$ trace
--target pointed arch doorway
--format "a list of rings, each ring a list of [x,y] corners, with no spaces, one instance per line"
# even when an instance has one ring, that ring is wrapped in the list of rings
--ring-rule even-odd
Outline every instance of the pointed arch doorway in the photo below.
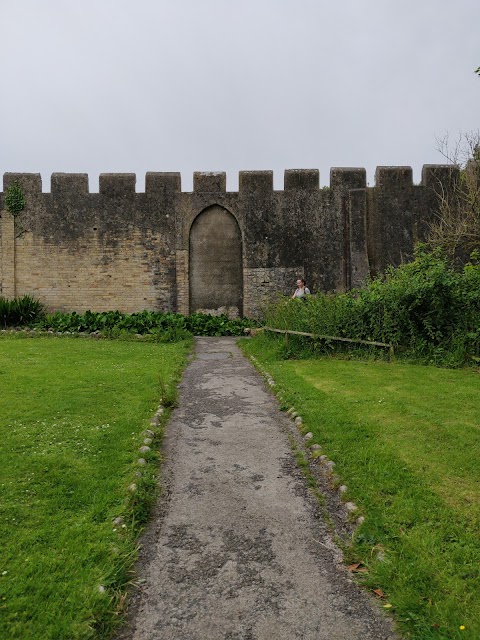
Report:
[[[190,230],[189,249],[189,255],[190,311],[206,310],[214,312],[224,308],[231,316],[243,314],[243,288],[242,243],[241,233],[237,222],[233,215],[224,208],[218,205],[213,205],[200,213],[194,221]]]

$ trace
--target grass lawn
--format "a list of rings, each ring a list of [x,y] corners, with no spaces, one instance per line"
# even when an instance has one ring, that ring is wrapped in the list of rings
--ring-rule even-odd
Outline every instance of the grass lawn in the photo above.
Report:
[[[418,640],[478,640],[480,636],[480,374],[472,370],[452,370],[408,364],[326,358],[307,360],[280,360],[277,356],[282,340],[260,337],[242,343],[243,349],[257,358],[274,378],[286,398],[285,406],[293,405],[303,418],[305,429],[313,432],[316,441],[336,464],[335,471],[349,488],[345,498],[354,501],[365,518],[347,555],[349,561],[363,563],[369,570],[361,578],[370,589],[381,589],[385,595],[381,602],[387,604],[406,637]]]
[[[187,342],[168,344],[47,337],[25,338],[1,336],[0,341],[0,491],[0,637],[10,640],[70,640],[107,637],[119,616],[125,584],[131,578],[130,571],[135,555],[139,524],[155,491],[158,456],[154,451],[144,454],[147,464],[142,467],[142,477],[135,476],[139,448],[143,443],[142,431],[147,428],[163,393],[174,388],[191,345]],[[124,516],[123,524],[113,526],[113,518]],[[129,494],[129,487],[135,480],[137,491]]]

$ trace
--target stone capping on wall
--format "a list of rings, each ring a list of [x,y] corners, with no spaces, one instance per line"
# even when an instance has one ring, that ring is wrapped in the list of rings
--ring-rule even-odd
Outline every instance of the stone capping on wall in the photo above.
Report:
[[[9,172],[3,174],[3,189],[4,191],[14,183],[17,182],[24,192],[30,194],[38,194],[42,193],[42,181],[40,173],[13,173]]]
[[[109,173],[102,173],[99,177],[99,194],[111,197],[133,197],[135,194],[136,174],[132,173],[119,174]]]
[[[438,165],[428,164],[423,166],[422,171],[422,178],[421,185],[434,189],[438,188],[439,184],[447,185],[451,185],[459,179],[460,173],[460,167],[457,165]]]
[[[53,173],[51,176],[51,193],[54,195],[61,194],[62,196],[69,193],[74,194],[88,194],[89,192],[88,174],[62,173]]]
[[[285,170],[284,175],[284,190],[319,190],[319,170],[315,169],[307,170],[291,169],[289,170]]]
[[[330,187],[337,190],[344,189],[357,189],[366,187],[366,170],[363,168],[349,168],[335,167],[330,169]]]
[[[390,189],[395,190],[413,187],[413,175],[412,168],[408,166],[395,167],[391,166],[380,166],[376,168],[375,177],[375,187],[383,189]]]
[[[181,176],[180,172],[147,172],[145,178],[145,190],[147,194],[161,194],[166,192],[171,193],[181,192]]]
[[[133,198],[136,193],[136,173],[102,173],[99,177],[99,191],[102,196],[113,198]],[[396,191],[414,186],[411,166],[378,166],[375,175],[375,188]],[[51,194],[61,196],[90,195],[88,173],[52,173],[51,178]],[[147,172],[145,178],[145,193],[153,196],[168,193],[181,193],[181,174],[177,172]],[[273,171],[239,171],[239,192],[250,194],[269,194],[274,192]],[[361,189],[367,187],[365,168],[333,167],[330,171],[330,187],[335,190]],[[319,171],[315,169],[287,169],[284,173],[284,191],[319,191]],[[435,188],[439,183],[450,184],[459,176],[459,167],[455,165],[436,165],[428,164],[423,166],[420,186]],[[226,193],[226,172],[193,172],[193,193]],[[42,195],[42,181],[40,173],[16,173],[8,172],[3,174],[3,191],[17,181],[26,195]]]
[[[273,193],[273,171],[239,171],[239,193]]]
[[[207,192],[209,193],[226,192],[226,172],[194,172],[193,177],[193,188],[194,192]]]

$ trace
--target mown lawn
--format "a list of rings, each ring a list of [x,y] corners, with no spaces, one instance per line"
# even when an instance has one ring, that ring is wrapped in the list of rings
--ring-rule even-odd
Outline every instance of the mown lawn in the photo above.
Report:
[[[480,374],[472,370],[452,370],[401,363],[367,362],[330,358],[307,360],[281,360],[277,358],[279,341],[260,337],[243,343],[246,352],[256,356],[273,376],[287,399],[284,406],[293,405],[304,420],[305,429],[311,431],[330,459],[336,462],[335,472],[348,487],[347,499],[355,502],[365,518],[347,555],[347,561],[363,563],[369,571],[361,576],[368,588],[382,590],[385,594],[381,601],[393,614],[405,636],[419,640],[479,640],[480,631]]]
[[[119,616],[125,584],[131,577],[130,570],[135,556],[140,517],[154,494],[159,457],[155,452],[145,454],[148,463],[141,468],[143,476],[138,478],[138,449],[143,443],[142,431],[147,428],[163,393],[174,387],[185,361],[190,343],[164,344],[48,337],[23,339],[2,336],[0,340],[0,537],[0,637],[10,640],[69,640],[107,637]],[[133,498],[128,488],[135,481],[138,489]],[[124,516],[122,525],[112,525],[113,518]]]

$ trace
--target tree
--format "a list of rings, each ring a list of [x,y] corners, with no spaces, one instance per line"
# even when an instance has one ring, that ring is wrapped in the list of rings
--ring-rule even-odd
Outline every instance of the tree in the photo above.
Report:
[[[435,189],[439,199],[439,207],[435,221],[431,224],[428,240],[428,244],[432,247],[442,247],[453,262],[463,262],[468,259],[471,252],[480,248],[480,131],[460,133],[456,141],[451,143],[448,134],[437,141],[436,149],[452,164],[458,166],[459,170],[458,176],[450,185],[438,184]]]

